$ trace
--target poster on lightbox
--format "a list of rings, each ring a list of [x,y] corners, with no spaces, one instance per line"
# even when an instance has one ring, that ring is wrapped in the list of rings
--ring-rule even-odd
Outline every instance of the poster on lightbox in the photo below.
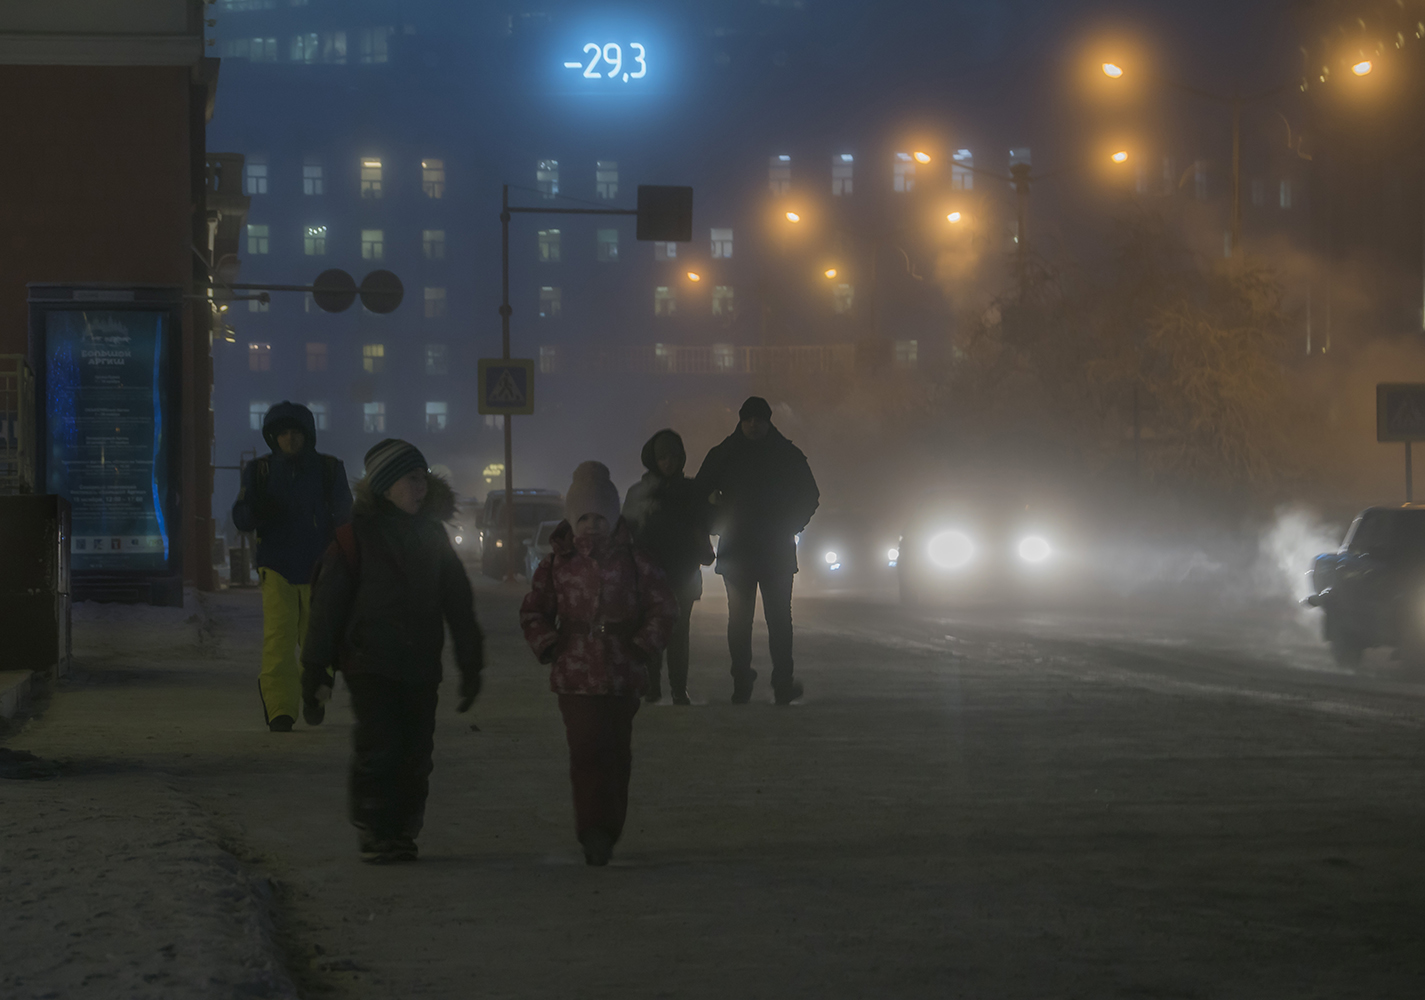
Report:
[[[170,315],[167,311],[101,310],[50,310],[45,317],[47,381],[47,490],[68,498],[72,507],[71,564],[75,571],[162,572],[168,568],[169,534],[164,502],[169,487],[165,416],[168,411],[167,337]]]

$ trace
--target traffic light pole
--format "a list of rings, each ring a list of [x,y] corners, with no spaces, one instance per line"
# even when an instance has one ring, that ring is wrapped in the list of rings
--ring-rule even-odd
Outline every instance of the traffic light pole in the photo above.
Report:
[[[499,311],[502,323],[502,360],[511,359],[510,322],[512,311],[509,292],[510,254],[508,249],[511,213],[573,215],[639,215],[636,209],[552,208],[510,207],[508,197],[509,185],[502,185],[502,210],[500,215],[502,234],[502,301]],[[514,502],[511,416],[507,414],[503,416],[505,496],[504,508],[505,520],[505,546],[506,553],[504,579],[512,583],[515,574],[514,531]]]

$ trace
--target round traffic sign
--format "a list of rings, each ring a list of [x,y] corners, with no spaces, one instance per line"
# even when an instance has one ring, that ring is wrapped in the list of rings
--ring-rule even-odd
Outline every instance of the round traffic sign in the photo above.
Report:
[[[360,288],[360,297],[365,308],[374,313],[391,313],[402,303],[404,291],[401,281],[395,274],[387,270],[378,270],[370,273],[363,279]]]
[[[314,284],[312,295],[317,306],[324,311],[339,312],[344,311],[352,305],[357,295],[357,286],[352,276],[346,271],[339,269],[330,269],[319,274]]]

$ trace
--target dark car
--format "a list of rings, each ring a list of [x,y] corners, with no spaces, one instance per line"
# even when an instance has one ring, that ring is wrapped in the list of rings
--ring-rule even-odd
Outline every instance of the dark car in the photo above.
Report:
[[[507,552],[507,528],[505,520],[505,490],[490,490],[478,519],[480,537],[482,573],[500,580],[508,573],[524,572],[525,540],[533,537],[543,522],[563,520],[564,502],[561,492],[544,489],[521,489],[514,491],[514,542],[512,550]]]
[[[1064,579],[1072,556],[1072,529],[1063,510],[1012,490],[936,490],[923,495],[910,513],[896,548],[895,564],[902,604],[912,605],[935,599],[962,600],[1041,592]]]
[[[1324,635],[1339,666],[1358,665],[1365,648],[1392,647],[1402,658],[1417,663],[1425,661],[1425,507],[1407,506],[1398,508],[1367,508],[1354,520],[1339,551],[1316,556],[1309,574],[1313,592],[1304,603],[1324,609]]]

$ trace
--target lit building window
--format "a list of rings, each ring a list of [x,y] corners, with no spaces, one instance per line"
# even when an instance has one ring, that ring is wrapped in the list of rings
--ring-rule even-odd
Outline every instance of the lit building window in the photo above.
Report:
[[[1015,147],[1010,149],[1010,157],[1009,162],[1011,168],[1017,165],[1032,165],[1031,149],[1028,147]]]
[[[425,371],[427,375],[448,375],[447,345],[439,342],[425,345]]]
[[[915,181],[915,162],[910,153],[898,152],[895,156],[893,168],[893,191],[900,193],[908,193],[914,189]]]
[[[328,347],[327,343],[309,342],[306,345],[306,367],[309,372],[326,371],[328,367]]]
[[[539,348],[539,369],[542,374],[552,374],[560,371],[560,355],[558,347],[545,345]]]
[[[617,161],[596,161],[596,187],[598,197],[602,199],[612,199],[617,196],[619,175]]]
[[[539,257],[540,263],[552,263],[561,261],[561,231],[556,229],[542,230],[537,232]]]
[[[779,196],[789,193],[791,184],[791,156],[786,154],[769,157],[769,189],[773,195]]]
[[[304,243],[304,254],[309,255],[326,255],[327,226],[309,226],[305,228]]]
[[[504,476],[504,467],[502,463],[495,463],[486,467],[484,477],[487,483]],[[503,427],[503,419],[500,415],[486,414],[483,420],[484,427],[488,430],[499,430]]]
[[[260,431],[266,414],[270,408],[271,403],[263,401],[252,401],[249,407],[249,415],[250,429],[254,431]]]
[[[655,343],[655,370],[662,372],[671,372],[675,370],[677,352],[675,346],[662,343]]]
[[[974,186],[973,181],[973,155],[969,149],[960,149],[955,151],[952,157],[952,190],[972,190]]]
[[[442,287],[425,287],[424,292],[424,313],[426,318],[439,318],[446,315],[446,289]]]
[[[223,58],[248,59],[253,62],[276,62],[278,58],[277,38],[240,38],[222,42],[220,51]]]
[[[394,33],[394,28],[389,26],[361,29],[359,36],[359,63],[363,65],[383,64],[389,61],[389,39]]]
[[[854,160],[852,154],[837,154],[832,157],[831,179],[833,196],[843,196],[853,194],[853,180]]]
[[[445,187],[445,169],[442,159],[426,159],[421,161],[422,175],[422,191],[428,197],[434,199],[442,199]]]
[[[674,294],[671,288],[666,286],[657,286],[654,292],[655,316],[672,316],[676,310],[676,302]]]
[[[732,344],[720,343],[715,343],[712,348],[714,370],[721,373],[735,372],[736,364],[735,348]]]
[[[361,230],[361,246],[362,258],[368,260],[384,260],[384,230]]]
[[[673,260],[677,258],[677,244],[674,242],[654,242],[655,261]]]
[[[265,158],[259,157],[252,157],[245,163],[245,193],[249,195],[264,194],[268,193],[268,168]]]
[[[314,297],[310,291],[303,293],[304,312],[309,313],[320,311],[316,305]]]
[[[364,198],[382,198],[383,167],[381,159],[365,158],[361,160],[360,175],[360,196]]]
[[[385,413],[385,404],[381,402],[371,402],[363,404],[363,429],[365,433],[385,433],[386,428]]]
[[[441,432],[445,430],[447,425],[448,407],[447,402],[429,401],[425,403],[426,423],[426,432]]]
[[[267,313],[270,309],[270,300],[264,301],[257,297],[248,299],[249,312],[258,313]]]
[[[714,286],[712,297],[712,314],[716,316],[725,316],[730,317],[734,315],[735,307],[734,290],[732,286]]]
[[[344,65],[346,61],[347,47],[346,31],[342,30],[328,32],[323,32],[321,36],[321,62],[330,64]]]
[[[329,430],[329,405],[325,402],[313,401],[306,404],[314,419],[315,430],[322,431]]]
[[[618,261],[619,237],[618,229],[599,229],[596,235],[596,257],[599,262],[614,262]]]
[[[833,308],[836,313],[843,314],[851,310],[854,297],[854,285],[843,283],[839,283],[833,286]]]
[[[250,342],[248,349],[249,370],[255,372],[271,370],[271,343]]]
[[[320,51],[320,40],[316,32],[295,35],[292,39],[290,50],[290,62],[312,64],[316,62]]]
[[[539,316],[546,319],[559,318],[562,312],[561,289],[555,286],[542,286],[539,292]]]
[[[1281,180],[1279,188],[1279,204],[1281,209],[1290,209],[1292,206],[1292,181],[1288,178]]]
[[[303,165],[303,195],[324,195],[324,172],[321,163],[309,158]]]
[[[545,198],[554,198],[559,192],[559,168],[557,160],[549,159],[537,160],[536,180],[538,189]]]
[[[1264,207],[1266,199],[1266,186],[1264,180],[1260,179],[1253,179],[1251,182],[1251,202],[1254,207]]]
[[[247,251],[249,255],[267,254],[269,250],[269,225],[263,225],[247,224]]]
[[[897,366],[904,367],[914,367],[918,360],[918,340],[896,340],[894,344],[894,361]]]
[[[375,374],[384,372],[385,361],[384,344],[364,344],[362,348],[363,370],[368,373]]]
[[[716,259],[727,259],[733,257],[733,230],[729,228],[720,229],[715,228],[710,230],[711,246],[711,256]]]
[[[426,259],[435,260],[445,259],[445,230],[423,230],[422,239],[423,252]]]

